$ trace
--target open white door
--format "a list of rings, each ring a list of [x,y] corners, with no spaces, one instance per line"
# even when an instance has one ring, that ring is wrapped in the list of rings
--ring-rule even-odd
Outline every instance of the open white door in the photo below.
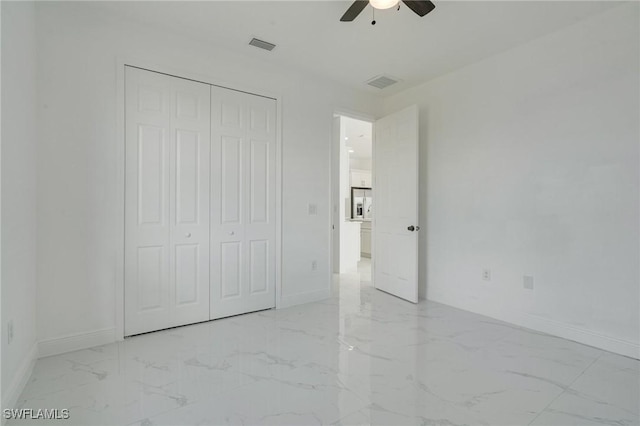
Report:
[[[376,121],[374,131],[373,165],[374,173],[374,212],[373,217],[374,287],[414,303],[418,303],[418,160],[418,106],[412,106]]]

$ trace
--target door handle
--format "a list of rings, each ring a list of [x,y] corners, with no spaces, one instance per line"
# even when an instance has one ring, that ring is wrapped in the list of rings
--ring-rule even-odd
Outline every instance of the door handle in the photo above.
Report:
[[[407,229],[412,232],[415,231],[419,231],[420,229],[420,227],[418,226],[414,226],[412,225],[407,228]]]

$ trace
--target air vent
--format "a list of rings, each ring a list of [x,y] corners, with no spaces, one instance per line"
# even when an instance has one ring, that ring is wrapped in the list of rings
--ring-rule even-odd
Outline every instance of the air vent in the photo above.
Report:
[[[374,77],[374,78],[368,81],[367,82],[368,85],[375,87],[379,89],[383,89],[398,82],[399,80],[389,76],[382,75],[380,76]]]
[[[255,38],[251,38],[253,39],[248,44],[265,50],[272,51],[276,46],[277,45]]]

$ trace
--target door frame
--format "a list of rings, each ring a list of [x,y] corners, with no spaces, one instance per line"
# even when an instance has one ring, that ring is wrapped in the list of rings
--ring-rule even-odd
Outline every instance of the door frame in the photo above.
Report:
[[[241,83],[221,81],[213,76],[205,75],[169,65],[158,63],[137,58],[117,57],[116,62],[116,114],[116,170],[117,188],[115,212],[116,230],[115,289],[115,337],[116,341],[124,340],[125,301],[124,297],[125,287],[125,149],[125,67],[129,66],[163,74],[225,88],[276,100],[276,148],[275,181],[276,225],[275,306],[278,310],[282,304],[282,174],[282,95]]]
[[[333,229],[334,221],[334,206],[340,202],[339,197],[334,192],[334,187],[340,180],[340,164],[335,165],[334,158],[340,147],[340,140],[334,138],[332,131],[331,150],[331,179],[329,195],[330,197],[330,206],[331,214],[329,215],[330,251],[330,264],[331,278],[334,273],[335,230]],[[371,123],[372,129],[372,196],[375,201],[376,182],[375,179],[375,167],[373,167],[373,157],[375,150],[375,125],[376,117],[370,114],[343,108],[334,108],[332,118],[336,116],[341,116]],[[373,286],[375,262],[375,248],[372,240],[371,253],[371,282]],[[375,226],[375,214],[372,221],[372,227]],[[333,293],[333,284],[329,288]]]

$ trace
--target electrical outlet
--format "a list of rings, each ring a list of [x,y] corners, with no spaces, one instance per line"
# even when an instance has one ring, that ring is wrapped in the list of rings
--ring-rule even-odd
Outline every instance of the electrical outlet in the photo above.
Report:
[[[8,344],[11,344],[13,340],[14,336],[14,325],[13,320],[10,320],[7,325],[7,332],[8,340]]]
[[[313,216],[317,215],[317,204],[311,203],[309,203],[308,206],[308,215]]]
[[[485,281],[491,281],[491,270],[489,269],[483,269],[482,275],[482,279]]]
[[[312,271],[316,271],[317,269],[317,261],[315,260],[314,259],[311,263],[311,269]]]
[[[524,275],[523,278],[523,287],[524,289],[533,290],[534,288],[534,280],[533,276]]]

